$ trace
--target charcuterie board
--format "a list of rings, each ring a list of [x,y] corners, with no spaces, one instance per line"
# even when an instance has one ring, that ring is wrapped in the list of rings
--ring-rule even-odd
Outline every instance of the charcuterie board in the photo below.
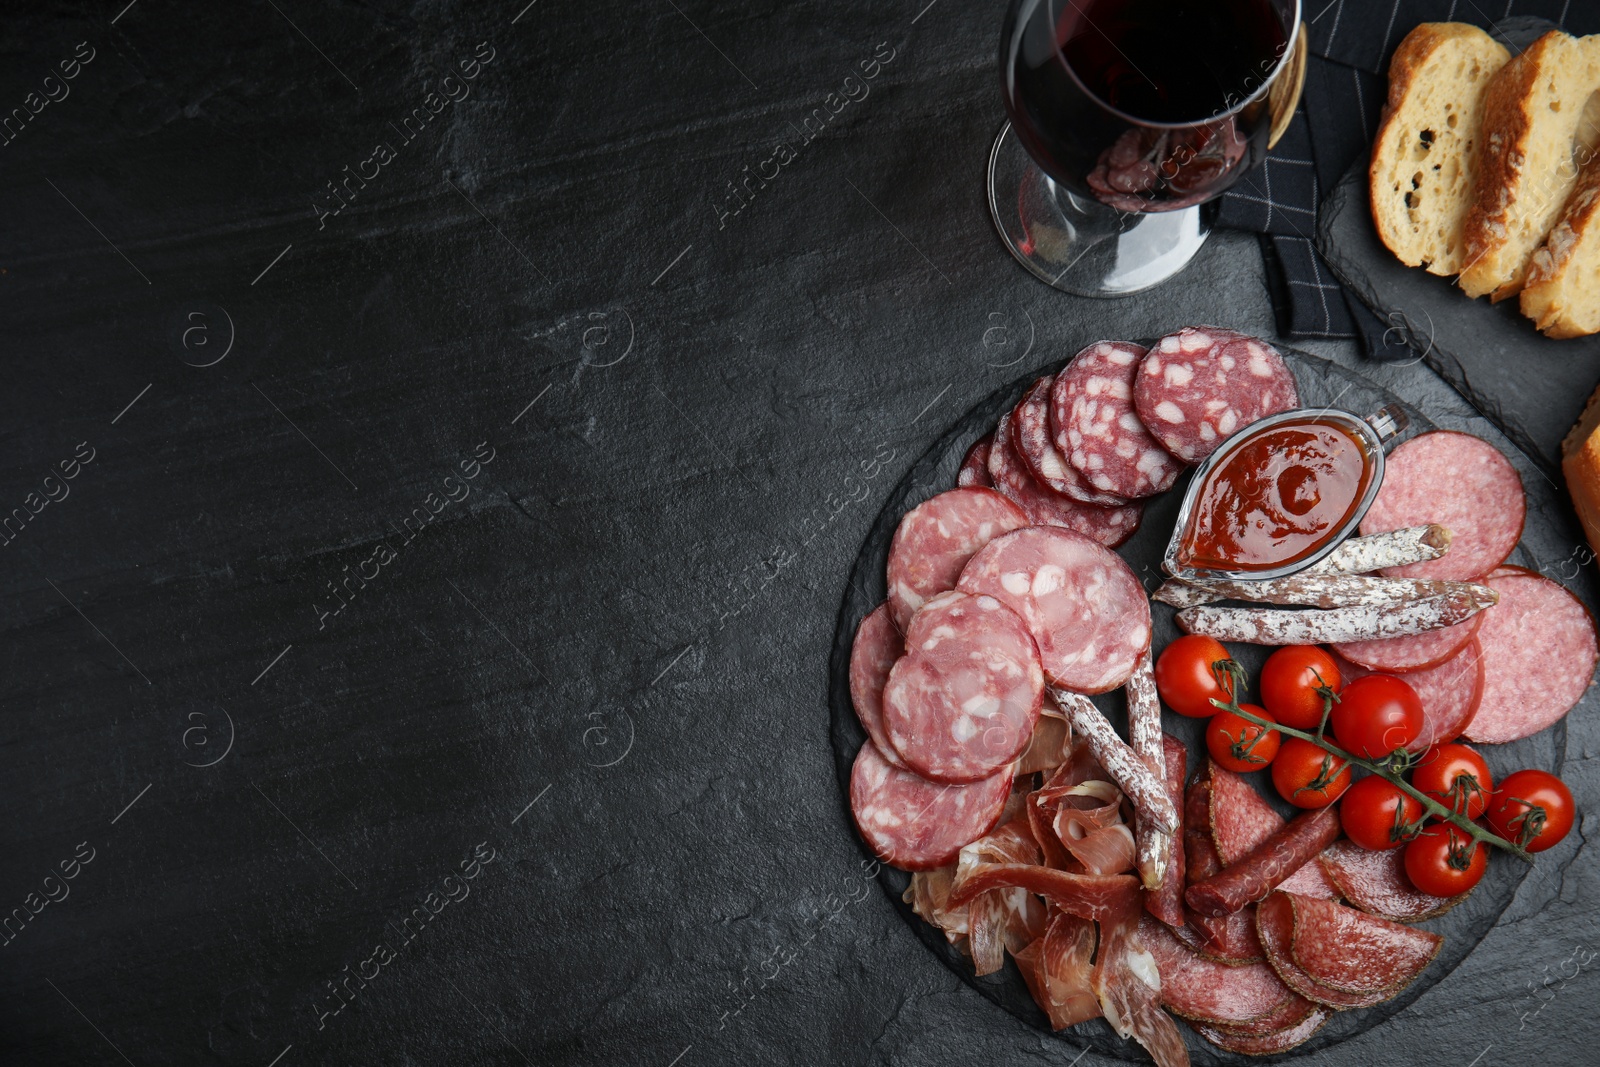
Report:
[[[852,707],[848,679],[852,640],[862,619],[885,598],[885,566],[891,539],[903,514],[920,502],[953,486],[965,450],[1019,400],[1033,375],[994,392],[971,409],[933,443],[891,491],[854,564],[838,619],[830,665],[830,733],[846,812],[852,764],[866,736]],[[1505,858],[1491,865],[1487,878],[1461,906],[1421,926],[1445,937],[1442,949],[1420,978],[1400,995],[1371,1009],[1341,1012],[1297,1052],[1323,1049],[1390,1019],[1447,976],[1491,930],[1531,868]],[[1528,517],[1522,541],[1511,560],[1567,584],[1593,612],[1597,596],[1587,569],[1577,565],[1584,547],[1558,487],[1539,470],[1539,465],[1504,438],[1490,432],[1489,439],[1518,467],[1528,498]],[[1388,443],[1390,448],[1435,427],[1427,415],[1367,379],[1311,355],[1279,347],[1296,380],[1303,407],[1329,406],[1364,413],[1395,405],[1410,423]],[[885,866],[879,876],[887,893],[925,945],[985,998],[1031,1025],[1050,1031],[1012,960],[997,974],[976,978],[971,961],[948,944],[942,932],[922,921],[901,898],[910,876]],[[1172,489],[1149,502],[1141,529],[1117,550],[1150,592],[1163,582],[1161,563],[1188,478],[1185,474]],[[1526,739],[1492,747],[1489,758],[1500,766],[1558,767],[1563,757],[1566,737],[1564,723]],[[1057,1036],[1071,1045],[1138,1062],[1148,1061],[1137,1044],[1119,1039],[1102,1019],[1061,1030]],[[1190,769],[1205,764],[1200,722],[1168,714],[1163,727],[1188,746]],[[1181,1026],[1195,1064],[1244,1063],[1247,1058],[1218,1050]],[[1161,648],[1178,635],[1170,607],[1154,604],[1154,647]],[[1124,698],[1120,690],[1093,699],[1118,730],[1125,728]],[[1233,652],[1253,677],[1269,650],[1237,645]],[[1591,710],[1600,699],[1592,689],[1575,711]],[[1268,787],[1262,790],[1281,813],[1291,811]]]

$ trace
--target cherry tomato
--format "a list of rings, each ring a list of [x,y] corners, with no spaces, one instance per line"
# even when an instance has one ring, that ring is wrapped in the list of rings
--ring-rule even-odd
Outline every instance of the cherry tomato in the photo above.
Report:
[[[1295,738],[1284,739],[1279,752],[1272,765],[1272,779],[1280,795],[1292,804],[1304,808],[1323,808],[1334,802],[1349,788],[1352,775],[1350,765],[1310,742]]]
[[[1321,725],[1327,703],[1321,690],[1325,688],[1336,695],[1341,688],[1341,674],[1333,658],[1321,648],[1314,646],[1291,646],[1278,649],[1267,659],[1260,673],[1259,684],[1262,700],[1277,722],[1303,730],[1314,730]]]
[[[1478,884],[1486,873],[1488,848],[1449,823],[1435,823],[1426,828],[1419,837],[1406,846],[1403,862],[1407,875],[1415,888],[1432,896],[1449,897],[1466,892]]]
[[[1446,807],[1476,820],[1486,810],[1494,787],[1487,764],[1481,755],[1465,744],[1447,743],[1433,746],[1417,764],[1411,782],[1417,789],[1439,801]]]
[[[1372,775],[1358,781],[1345,792],[1340,802],[1340,820],[1345,833],[1354,843],[1369,850],[1380,851],[1395,848],[1412,839],[1420,831],[1424,809],[1421,803],[1380,776]]]
[[[1187,717],[1208,718],[1219,710],[1209,702],[1213,698],[1226,701],[1230,697],[1218,679],[1219,669],[1214,665],[1232,659],[1225,647],[1213,638],[1197,635],[1187,635],[1174,640],[1163,650],[1156,663],[1154,673],[1160,697],[1172,710]]]
[[[1498,835],[1521,845],[1529,852],[1541,852],[1560,842],[1571,830],[1575,816],[1574,801],[1569,789],[1559,778],[1541,770],[1529,769],[1513,773],[1500,782],[1487,809],[1487,821]]]
[[[1279,751],[1281,740],[1279,733],[1228,711],[1219,711],[1211,720],[1206,729],[1206,745],[1213,759],[1221,766],[1236,773],[1246,773],[1262,769],[1271,763]],[[1242,704],[1241,709],[1271,722],[1276,722],[1262,707],[1250,704]]]
[[[1408,683],[1392,675],[1372,674],[1355,679],[1345,686],[1331,714],[1331,725],[1339,746],[1357,756],[1379,760],[1414,741],[1424,726],[1424,716],[1421,701]]]

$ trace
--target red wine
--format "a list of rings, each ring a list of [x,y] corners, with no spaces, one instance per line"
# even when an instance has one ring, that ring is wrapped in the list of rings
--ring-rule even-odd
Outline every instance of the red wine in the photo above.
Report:
[[[1020,140],[1039,165],[1057,181],[1122,211],[1157,211],[1195,204],[1218,194],[1264,156],[1271,118],[1264,101],[1251,99],[1264,85],[1285,51],[1293,5],[1282,0],[1013,0],[1001,39],[1001,66],[1006,105]]]

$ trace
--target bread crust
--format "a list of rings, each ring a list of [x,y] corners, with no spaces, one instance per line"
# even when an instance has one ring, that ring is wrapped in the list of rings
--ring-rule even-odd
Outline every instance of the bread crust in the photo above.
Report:
[[[1543,333],[1554,339],[1566,339],[1600,332],[1599,291],[1584,291],[1584,279],[1570,276],[1585,240],[1600,240],[1600,167],[1600,152],[1587,159],[1571,197],[1544,244],[1530,259],[1520,303],[1523,314],[1532,319]]]
[[[1562,469],[1567,488],[1591,548],[1600,553],[1600,429],[1595,428],[1600,415],[1600,388],[1590,399],[1582,416],[1562,444]]]

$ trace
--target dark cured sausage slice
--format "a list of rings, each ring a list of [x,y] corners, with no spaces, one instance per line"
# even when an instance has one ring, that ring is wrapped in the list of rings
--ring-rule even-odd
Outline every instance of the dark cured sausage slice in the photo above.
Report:
[[[1227,437],[1262,417],[1295,408],[1299,401],[1293,376],[1275,349],[1258,339],[1217,327],[1190,327],[1159,340],[1142,361],[1134,389],[1134,402],[1140,420],[1169,453],[1192,464],[1206,457]]]
[[[1208,1041],[1226,1050],[1252,1056],[1276,1055],[1294,1048],[1308,1040],[1332,1017],[1332,1009],[1300,999],[1305,1011],[1299,1020],[1282,1029],[1259,1033],[1243,1030],[1234,1030],[1203,1024],[1195,1024],[1196,1031]]]
[[[946,491],[922,502],[902,517],[891,544],[887,564],[888,602],[895,625],[904,631],[912,616],[929,598],[954,588],[962,568],[973,554],[996,536],[1030,525],[1026,515],[1014,503],[992,489],[972,487]]]
[[[993,439],[993,432],[977,440],[969,449],[962,460],[957,476],[957,487],[970,487],[974,486],[992,488],[994,483],[988,472],[989,454]]]
[[[1480,704],[1485,684],[1486,666],[1480,646],[1474,640],[1446,662],[1428,669],[1404,673],[1403,679],[1417,692],[1424,711],[1424,729],[1406,749],[1419,754],[1435,744],[1455,740],[1469,726]],[[1372,672],[1335,655],[1344,683]]]
[[[1147,917],[1139,927],[1139,938],[1155,958],[1161,978],[1161,998],[1164,1005],[1178,1015],[1196,1021],[1237,1025],[1270,1015],[1294,995],[1265,961],[1239,966],[1231,966],[1204,958],[1178,942],[1167,927]]]
[[[882,695],[891,670],[904,651],[903,637],[888,614],[888,604],[879,606],[862,621],[853,642],[849,670],[849,682],[852,702],[859,720],[883,758],[896,767],[905,766],[889,742],[883,721]]]
[[[1184,895],[1191,909],[1204,915],[1219,916],[1234,912],[1266,896],[1290,876],[1315,859],[1318,854],[1340,836],[1341,828],[1338,812],[1331,807],[1301,812],[1248,855],[1211,878],[1191,885]]]
[[[1193,914],[1189,915],[1189,927],[1196,936],[1190,945],[1199,954],[1229,965],[1237,965],[1261,960],[1265,957],[1255,929],[1254,907],[1248,907],[1232,914],[1216,918]],[[1206,879],[1223,870],[1209,827],[1211,783],[1200,777],[1189,786],[1183,816],[1185,825],[1184,838],[1188,885]]]
[[[1015,610],[1026,622],[1037,643],[1045,672],[1054,684],[1076,692],[1092,694],[1114,689],[1127,681],[1139,656],[1150,646],[1151,612],[1143,588],[1122,558],[1084,536],[1054,527],[1033,527],[1009,533],[989,543],[970,560],[957,583],[962,592],[990,594]]]
[[[1318,860],[1343,897],[1354,907],[1396,922],[1415,922],[1442,914],[1464,899],[1466,894],[1450,898],[1435,897],[1415,889],[1404,871],[1404,849],[1373,851],[1342,840],[1327,848]]]
[[[1225,866],[1236,863],[1248,856],[1285,825],[1285,821],[1244,778],[1208,761],[1212,784],[1211,827],[1218,854]],[[1330,899],[1338,895],[1319,864],[1311,862],[1313,855],[1278,887],[1284,891]]]
[[[1390,531],[1423,523],[1436,523],[1451,530],[1450,550],[1440,558],[1385,571],[1394,576],[1470,580],[1486,575],[1510,555],[1522,535],[1526,506],[1522,481],[1508,460],[1491,444],[1473,435],[1451,431],[1434,431],[1405,442],[1387,456],[1383,485],[1361,524],[1362,534]]]
[[[999,822],[1012,786],[1009,769],[983,781],[964,785],[933,783],[909,771],[897,769],[886,762],[873,744],[862,745],[852,771],[850,791],[852,813],[858,829],[876,856],[884,862],[904,870],[932,870],[953,861],[962,847],[987,833]]]
[[[1579,701],[1591,683],[1600,653],[1594,621],[1583,604],[1562,586],[1530,571],[1508,570],[1485,580],[1502,598],[1490,613],[1479,633],[1483,656],[1498,667],[1487,674],[1480,706],[1464,733],[1466,739],[1482,743],[1508,742],[1533,735],[1559,721]]]
[[[1333,902],[1308,899],[1287,894],[1293,912],[1294,928],[1291,951],[1295,964],[1317,983],[1343,993],[1359,995],[1379,990],[1397,992],[1411,983],[1437,954],[1443,939],[1436,934],[1377,917]]]
[[[989,455],[989,471],[996,489],[1022,508],[1034,525],[1062,527],[1085,535],[1109,547],[1119,546],[1136,532],[1142,517],[1143,505],[1137,502],[1118,507],[1102,507],[1075,502],[1040,485],[1017,455],[1013,442],[1010,413],[1001,417]]]
[[[1092,488],[1128,499],[1152,496],[1171,487],[1183,464],[1166,451],[1144,426],[1134,408],[1132,393],[1139,366],[1147,350],[1132,343],[1103,341],[1083,349],[1056,378],[1051,391],[1050,418],[1056,449]]]
[[[1047,376],[1036,381],[1011,413],[1010,420],[1013,447],[1030,474],[1042,485],[1077,502],[1101,506],[1120,506],[1128,503],[1127,497],[1094,488],[1057,448],[1051,429],[1051,397],[1054,379]]]
[[[1034,641],[1022,619],[996,598],[951,592],[933,598],[914,616],[906,636],[906,654],[892,669],[883,695],[884,723],[889,741],[907,767],[925,777],[944,782],[968,782],[985,778],[1016,760],[1028,746],[1041,709],[1044,679]]]
[[[1271,895],[1257,907],[1257,926],[1260,939],[1269,961],[1286,985],[1305,998],[1337,1010],[1369,1007],[1394,997],[1400,990],[1381,990],[1359,994],[1344,993],[1322,985],[1314,980],[1295,963],[1291,948],[1294,936],[1294,913],[1291,894],[1279,892]]]

